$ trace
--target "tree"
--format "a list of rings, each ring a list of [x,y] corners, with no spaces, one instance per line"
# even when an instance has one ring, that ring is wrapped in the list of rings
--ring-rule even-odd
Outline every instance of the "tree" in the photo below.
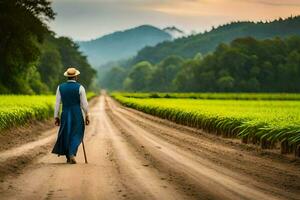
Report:
[[[24,78],[28,80],[28,73],[32,68],[31,66],[38,60],[40,53],[38,46],[43,40],[45,34],[49,31],[45,23],[45,20],[53,20],[55,14],[50,6],[51,2],[47,0],[2,0],[0,3],[0,78],[0,84],[2,88],[7,88],[2,90],[10,93],[14,92],[19,93],[31,93],[31,89],[24,91],[24,88],[30,88],[30,84],[28,82],[24,82]]]
[[[153,67],[150,62],[143,61],[133,66],[133,67],[129,75],[129,77],[131,80],[130,88],[135,91],[146,91],[149,89],[150,85],[150,80],[152,76],[153,71]]]
[[[78,68],[79,71],[81,71],[80,78],[79,82],[80,81],[84,86],[89,87],[93,81],[94,76],[95,78],[96,71],[91,66],[88,62],[86,56],[82,55],[77,44],[69,38],[65,37],[60,37],[55,40],[56,44],[61,56],[61,62],[63,66],[63,70],[64,72],[67,68],[72,66]],[[60,82],[64,81],[64,77],[60,76],[61,78]]]
[[[286,63],[281,65],[278,67],[279,75],[278,81],[281,83],[279,87],[281,92],[299,92],[300,90],[299,82],[300,78],[300,52],[296,51],[292,51],[287,57],[286,59]]]
[[[111,90],[122,90],[123,88],[123,83],[126,77],[126,73],[125,69],[119,66],[115,66],[109,71],[103,79],[102,82],[104,88]]]
[[[233,91],[234,83],[234,78],[228,75],[221,77],[217,80],[217,84],[219,88],[220,91],[225,92],[231,92]]]
[[[77,46],[71,39],[63,37],[56,38],[53,34],[47,34],[47,36],[41,46],[40,44],[41,54],[39,60],[38,59],[37,69],[40,75],[42,82],[48,87],[48,91],[53,93],[56,91],[57,85],[66,80],[63,76],[64,71],[69,67],[73,66],[79,69],[81,73],[79,81],[88,89],[92,86],[94,82],[93,78],[95,77],[95,70],[91,68],[91,67],[87,61],[85,56],[82,55]],[[43,91],[46,92],[47,90]]]
[[[181,66],[183,62],[182,58],[178,56],[169,56],[156,66],[156,68],[152,76],[151,83],[151,89],[157,91],[165,92],[169,91],[173,91],[175,88],[173,84],[173,81]]]
[[[125,89],[130,89],[136,91],[156,91],[201,92],[300,92],[300,87],[299,83],[300,77],[300,36],[294,36],[290,38],[276,38],[264,40],[258,40],[248,37],[235,40],[229,44],[220,44],[215,51],[202,57],[198,55],[191,59],[186,59],[176,56],[167,57],[161,62],[153,66],[148,62],[142,62],[135,65],[131,68],[128,76],[124,79],[123,84],[126,85]]]
[[[41,50],[41,54],[37,68],[40,74],[42,80],[47,86],[50,91],[56,91],[57,85],[63,72],[63,65],[61,61],[61,56],[56,44],[55,45],[55,40],[56,40],[52,34],[47,36],[47,38],[41,46],[40,48]]]
[[[175,85],[176,91],[189,92],[193,92],[196,86],[195,68],[200,64],[200,60],[196,59],[198,60],[188,60],[183,63],[181,68],[173,81],[174,85]]]

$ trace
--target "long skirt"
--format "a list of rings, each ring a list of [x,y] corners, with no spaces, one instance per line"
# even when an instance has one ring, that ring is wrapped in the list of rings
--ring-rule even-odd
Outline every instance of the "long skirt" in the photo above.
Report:
[[[79,146],[82,141],[84,134],[85,127],[82,112],[80,106],[71,106],[69,107],[63,107],[63,110],[61,116],[61,122],[60,126],[56,143],[52,151],[52,153],[60,155],[72,156],[73,154],[75,157]]]

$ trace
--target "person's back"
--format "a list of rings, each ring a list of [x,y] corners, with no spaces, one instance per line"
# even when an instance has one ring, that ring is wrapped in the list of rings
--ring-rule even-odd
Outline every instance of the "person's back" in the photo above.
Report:
[[[61,99],[63,107],[78,106],[80,106],[80,96],[79,89],[81,85],[78,83],[74,81],[69,81],[60,85],[59,86],[60,93],[61,95]]]

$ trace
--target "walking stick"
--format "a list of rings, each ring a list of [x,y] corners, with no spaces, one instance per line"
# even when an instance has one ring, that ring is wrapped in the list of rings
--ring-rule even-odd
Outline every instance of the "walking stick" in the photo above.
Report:
[[[85,138],[82,138],[82,143],[84,155],[86,165],[88,163],[86,153],[83,139]],[[88,116],[85,116],[85,125],[89,125],[89,121]]]
[[[84,142],[82,139],[83,152],[84,152],[85,163],[87,164],[88,163],[85,149]]]

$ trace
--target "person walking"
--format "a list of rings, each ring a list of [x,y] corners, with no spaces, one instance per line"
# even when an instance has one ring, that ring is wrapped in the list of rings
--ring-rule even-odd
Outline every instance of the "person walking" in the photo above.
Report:
[[[84,87],[77,82],[80,73],[76,68],[70,67],[63,75],[68,78],[67,82],[61,84],[57,87],[56,96],[56,101],[54,113],[55,123],[56,126],[60,126],[58,134],[57,140],[51,153],[57,154],[58,156],[65,155],[68,163],[72,164],[76,164],[75,156],[76,156],[78,148],[83,139],[85,129],[85,125],[89,125],[90,122],[88,112],[88,102],[86,97],[86,93]],[[62,109],[61,118],[59,118],[60,105],[62,102]],[[84,111],[85,115],[85,123],[83,117],[82,110]]]

